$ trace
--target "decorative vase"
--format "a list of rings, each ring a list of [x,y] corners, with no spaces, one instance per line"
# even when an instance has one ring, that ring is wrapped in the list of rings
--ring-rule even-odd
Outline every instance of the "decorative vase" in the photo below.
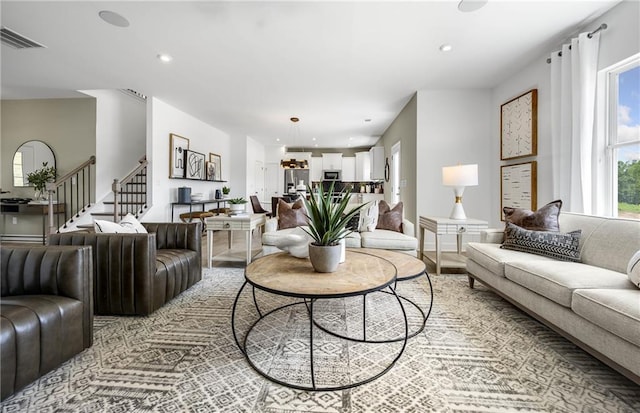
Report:
[[[245,211],[245,205],[247,204],[230,204],[230,210],[235,213],[240,213]]]
[[[310,242],[309,247],[309,258],[313,267],[316,272],[325,273],[335,272],[337,269],[340,261],[342,248],[340,244],[337,244],[333,246],[320,246]]]
[[[46,191],[44,190],[40,190],[36,189],[34,193],[34,201],[40,202],[45,201],[47,200]]]

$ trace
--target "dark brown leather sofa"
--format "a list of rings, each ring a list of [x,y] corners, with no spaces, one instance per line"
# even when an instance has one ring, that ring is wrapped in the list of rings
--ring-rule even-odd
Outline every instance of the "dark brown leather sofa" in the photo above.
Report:
[[[201,255],[202,231],[200,222],[192,223],[143,223],[149,234],[127,234],[83,233],[77,232],[50,235],[50,245],[91,245],[93,249],[94,281],[94,312],[98,315],[148,315],[199,281],[202,276]]]
[[[0,346],[1,350],[0,371],[1,380],[0,391],[2,400],[92,345],[93,331],[92,278],[92,256],[90,247],[17,247],[2,246],[1,252]]]

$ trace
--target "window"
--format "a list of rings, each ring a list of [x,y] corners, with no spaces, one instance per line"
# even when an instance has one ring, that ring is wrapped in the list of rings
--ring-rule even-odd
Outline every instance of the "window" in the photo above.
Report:
[[[607,146],[611,169],[610,173],[613,198],[612,212],[616,216],[640,219],[640,55],[637,55],[607,70],[607,78],[609,98],[608,111],[608,133]]]

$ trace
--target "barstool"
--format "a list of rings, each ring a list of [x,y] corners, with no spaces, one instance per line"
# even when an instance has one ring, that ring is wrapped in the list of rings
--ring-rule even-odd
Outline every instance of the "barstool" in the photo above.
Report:
[[[179,215],[180,219],[184,222],[187,223],[191,222],[194,218],[200,219],[202,223],[202,229],[203,233],[206,233],[205,224],[205,218],[209,217],[214,216],[214,213],[206,211],[199,211],[193,212],[183,213]]]

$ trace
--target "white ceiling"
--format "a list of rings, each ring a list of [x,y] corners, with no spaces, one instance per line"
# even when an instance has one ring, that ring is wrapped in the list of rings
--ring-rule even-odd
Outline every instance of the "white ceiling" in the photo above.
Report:
[[[77,96],[76,90],[101,89],[131,89],[160,99],[232,135],[249,136],[266,144],[330,147],[372,146],[416,91],[429,88],[491,88],[535,58],[547,52],[579,28],[615,5],[618,1],[490,1],[484,8],[468,14],[457,10],[458,0],[414,2],[268,2],[192,2],[6,1],[0,2],[2,25],[47,46],[43,49],[17,50],[1,45],[2,99],[14,99]],[[98,18],[100,10],[116,11],[131,22],[127,29],[110,25]],[[293,140],[289,117],[299,116],[299,135]],[[169,53],[175,60],[165,65],[156,58],[159,53]],[[445,54],[438,50],[444,42],[453,45],[453,51]]]

